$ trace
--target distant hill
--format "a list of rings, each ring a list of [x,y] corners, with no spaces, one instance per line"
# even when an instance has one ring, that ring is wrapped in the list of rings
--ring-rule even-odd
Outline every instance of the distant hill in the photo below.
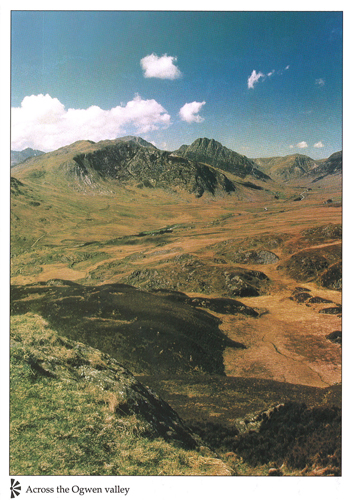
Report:
[[[318,181],[324,178],[329,175],[342,174],[342,150],[333,154],[326,160],[319,164],[310,174],[313,174],[315,178],[314,182]]]
[[[31,148],[27,148],[21,151],[12,151],[11,149],[11,167],[23,162],[24,161],[28,158],[35,156],[39,156],[45,153],[39,150],[34,150]]]
[[[254,161],[267,175],[280,182],[298,178],[308,173],[318,166],[318,162],[305,155],[296,154],[281,157],[259,158],[255,158]]]
[[[265,173],[278,182],[285,182],[296,179],[303,178],[313,178],[313,183],[324,178],[329,175],[338,174],[342,172],[342,151],[332,154],[327,160],[314,160],[306,155],[296,154],[280,157],[258,158],[252,159]]]
[[[254,161],[229,149],[213,139],[203,138],[199,138],[190,145],[184,145],[172,153],[175,155],[180,156],[198,162],[202,162],[230,173],[239,177],[244,178],[249,175],[257,179],[266,180],[270,180],[270,176],[260,170]]]

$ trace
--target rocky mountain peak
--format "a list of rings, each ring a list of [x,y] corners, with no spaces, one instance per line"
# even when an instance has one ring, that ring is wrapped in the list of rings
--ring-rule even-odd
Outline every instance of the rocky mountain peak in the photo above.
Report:
[[[213,139],[204,138],[200,138],[195,140],[192,144],[188,146],[184,145],[173,153],[195,161],[205,163],[213,167],[218,168],[231,173],[239,177],[244,178],[248,175],[264,180],[268,180],[271,178],[259,170],[254,162],[245,156],[235,152],[224,146],[219,142]]]
[[[228,193],[235,190],[235,186],[224,174],[209,166],[175,155],[166,151],[162,151],[154,147],[146,147],[135,140],[120,140],[112,144],[110,144],[91,152],[78,154],[73,159],[72,174],[82,179],[85,178],[89,184],[94,183],[93,179],[98,175],[100,179],[113,179],[121,183],[132,182],[139,187],[158,188],[176,190],[181,189],[200,197],[206,192],[214,194],[219,191]]]

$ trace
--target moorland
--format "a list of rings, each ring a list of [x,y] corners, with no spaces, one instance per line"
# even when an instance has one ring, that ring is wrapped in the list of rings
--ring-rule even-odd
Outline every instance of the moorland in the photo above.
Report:
[[[321,161],[302,155],[249,159],[209,139],[200,139],[173,152],[162,151],[142,139],[129,136],[112,141],[80,141],[52,152],[30,156],[11,169],[11,474],[256,475],[341,475],[341,323],[342,239],[341,210],[342,155],[340,151]]]

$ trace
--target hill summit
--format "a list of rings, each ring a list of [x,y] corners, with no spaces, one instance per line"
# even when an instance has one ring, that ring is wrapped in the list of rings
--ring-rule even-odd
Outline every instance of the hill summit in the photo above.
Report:
[[[239,154],[224,146],[219,142],[213,139],[203,138],[198,138],[190,145],[183,145],[172,154],[187,158],[191,160],[205,163],[230,173],[239,177],[243,178],[249,175],[262,180],[270,179],[270,177],[258,169],[258,167],[253,160],[251,160],[245,156]]]
[[[131,141],[142,146],[146,147],[150,147],[154,149],[157,149],[156,146],[140,137],[138,137],[129,135],[117,139],[116,141],[120,141],[127,142]]]

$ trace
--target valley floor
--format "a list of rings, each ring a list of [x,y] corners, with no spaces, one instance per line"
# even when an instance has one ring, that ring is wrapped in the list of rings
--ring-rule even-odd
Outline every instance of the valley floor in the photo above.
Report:
[[[170,404],[189,425],[204,421],[230,428],[246,417],[287,401],[305,402],[312,407],[323,405],[341,406],[341,289],[334,283],[330,288],[322,285],[325,274],[341,260],[341,205],[326,206],[327,193],[316,190],[298,202],[281,200],[252,203],[229,197],[223,199],[170,204],[159,198],[159,206],[147,197],[143,217],[136,202],[110,200],[107,219],[96,209],[100,199],[93,200],[89,215],[75,221],[62,219],[62,226],[39,226],[44,213],[41,206],[34,221],[34,237],[25,228],[25,213],[21,214],[20,199],[13,208],[17,218],[14,223],[12,253],[13,315],[38,312],[51,324],[55,317],[55,306],[62,311],[55,324],[61,336],[78,320],[70,309],[65,310],[66,297],[57,298],[51,314],[48,308],[40,312],[40,300],[44,293],[47,301],[57,293],[52,286],[60,280],[69,280],[85,287],[91,287],[90,296],[98,293],[98,287],[119,283],[130,285],[153,295],[155,288],[168,289],[171,295],[162,299],[162,307],[167,308],[168,300],[181,300],[179,293],[187,294],[182,300],[230,298],[239,301],[254,314],[217,312],[207,305],[194,308],[197,313],[210,315],[224,337],[246,347],[240,348],[222,344],[223,375],[207,371],[206,364],[193,366],[194,351],[180,353],[180,363],[188,367],[186,371],[158,372],[158,365],[137,364],[131,354],[128,367],[139,380],[154,390]],[[97,330],[125,332],[122,328],[135,328],[140,318],[125,317],[116,311],[104,311],[104,305],[92,303],[93,312],[88,322]],[[242,274],[233,277],[231,287],[246,279],[247,289],[256,289],[258,293],[229,294],[229,280],[223,279],[240,267]],[[267,263],[244,259],[258,258],[258,251],[275,254],[276,261]],[[159,328],[149,320],[142,324],[150,329],[150,335],[159,335]],[[158,352],[153,354],[153,360],[161,358],[163,349],[158,339]],[[334,332],[340,332],[340,344],[327,337]],[[159,325],[174,330],[166,315]],[[113,355],[111,344],[105,343],[102,351]],[[28,287],[40,283],[45,288],[31,291]],[[208,321],[202,317],[190,316],[194,322]],[[147,356],[147,350],[155,345],[149,344],[141,356]],[[128,210],[128,218],[118,214]],[[308,260],[313,272],[306,271]],[[81,291],[74,292],[78,302]],[[298,264],[292,258],[301,258]]]

